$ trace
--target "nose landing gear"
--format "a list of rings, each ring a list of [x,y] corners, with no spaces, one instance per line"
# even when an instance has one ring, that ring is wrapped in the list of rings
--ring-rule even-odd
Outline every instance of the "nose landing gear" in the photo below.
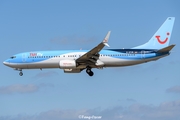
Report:
[[[19,74],[21,76],[23,76],[23,72],[21,70]]]
[[[93,76],[94,74],[91,70],[91,68],[87,68],[86,71],[86,72],[89,76]]]
[[[23,76],[23,73],[21,68],[14,68],[14,70],[20,71],[19,74],[21,76]]]

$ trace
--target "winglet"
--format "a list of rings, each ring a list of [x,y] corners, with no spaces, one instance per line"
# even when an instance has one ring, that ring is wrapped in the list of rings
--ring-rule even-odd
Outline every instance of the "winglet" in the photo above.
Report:
[[[106,46],[111,47],[108,45],[108,41],[110,36],[111,31],[108,31],[107,35],[106,36],[103,41],[103,44]]]

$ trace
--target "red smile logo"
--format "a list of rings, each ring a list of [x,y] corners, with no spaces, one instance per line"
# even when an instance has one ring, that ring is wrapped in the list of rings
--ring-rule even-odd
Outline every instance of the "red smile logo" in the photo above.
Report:
[[[168,37],[165,38],[167,39],[163,40],[160,40],[160,36],[155,36],[160,44],[164,44],[168,41]],[[170,34],[171,33],[167,32],[167,36],[169,36]]]

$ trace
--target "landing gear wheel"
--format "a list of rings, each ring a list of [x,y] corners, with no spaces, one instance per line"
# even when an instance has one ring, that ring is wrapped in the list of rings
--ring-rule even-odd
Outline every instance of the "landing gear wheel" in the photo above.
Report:
[[[95,74],[90,70],[92,69],[87,68],[86,72],[89,76],[93,76]]]
[[[88,75],[91,71],[91,69],[88,69],[86,71]]]
[[[21,76],[23,76],[23,72],[22,71],[18,74]]]
[[[93,76],[95,74],[91,71],[89,74],[89,76]]]

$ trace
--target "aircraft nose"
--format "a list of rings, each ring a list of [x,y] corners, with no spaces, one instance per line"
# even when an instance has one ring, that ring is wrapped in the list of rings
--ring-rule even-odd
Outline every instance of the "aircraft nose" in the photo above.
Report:
[[[8,65],[8,64],[5,60],[3,63],[4,65]]]
[[[7,66],[9,65],[9,64],[8,60],[7,60],[2,63]]]

